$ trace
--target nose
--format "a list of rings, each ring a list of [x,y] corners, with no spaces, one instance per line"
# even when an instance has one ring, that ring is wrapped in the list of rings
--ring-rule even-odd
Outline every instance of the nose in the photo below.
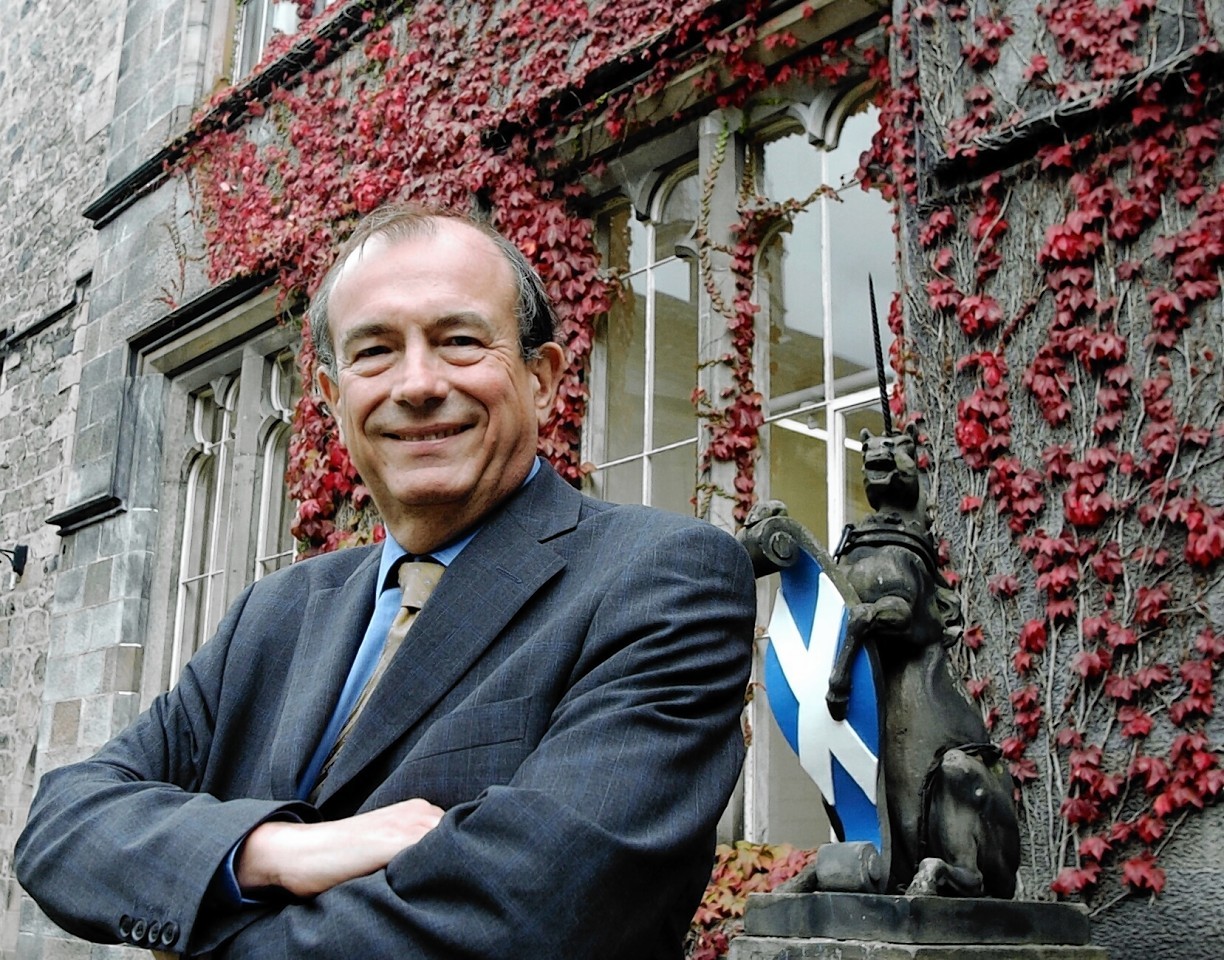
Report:
[[[392,371],[394,379],[389,396],[395,403],[413,407],[431,408],[439,405],[449,393],[449,382],[445,363],[427,343],[413,343],[406,348]]]

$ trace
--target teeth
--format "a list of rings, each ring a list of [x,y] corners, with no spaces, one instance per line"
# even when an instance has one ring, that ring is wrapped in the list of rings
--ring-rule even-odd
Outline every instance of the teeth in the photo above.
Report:
[[[450,429],[427,434],[413,434],[409,435],[399,434],[394,434],[398,439],[410,441],[426,442],[445,438],[456,435],[462,431],[462,427],[458,427]]]

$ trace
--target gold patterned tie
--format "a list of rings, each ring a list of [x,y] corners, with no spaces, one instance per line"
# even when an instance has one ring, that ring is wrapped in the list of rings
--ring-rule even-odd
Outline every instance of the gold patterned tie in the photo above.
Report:
[[[315,803],[329,772],[370,697],[402,643],[420,610],[435,588],[446,568],[443,564],[429,560],[403,561],[398,568],[398,577],[402,592],[400,608],[389,630],[380,656],[373,672],[356,700],[320,770],[317,780],[308,798],[311,803]]]

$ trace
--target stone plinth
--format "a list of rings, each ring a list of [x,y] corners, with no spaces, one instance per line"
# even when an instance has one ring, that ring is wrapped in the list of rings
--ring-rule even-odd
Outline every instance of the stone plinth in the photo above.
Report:
[[[1068,904],[1024,903],[986,899],[961,899],[838,893],[768,894],[750,896],[745,916],[745,935],[731,942],[730,960],[1021,960],[1108,960],[1105,950],[1089,945],[1090,929],[1085,908]]]

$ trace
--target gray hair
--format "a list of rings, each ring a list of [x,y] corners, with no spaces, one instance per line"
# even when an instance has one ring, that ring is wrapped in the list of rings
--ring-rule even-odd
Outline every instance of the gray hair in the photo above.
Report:
[[[376,236],[392,240],[404,240],[436,235],[439,221],[452,221],[468,225],[489,238],[503,254],[513,273],[516,291],[515,314],[518,328],[520,352],[525,360],[537,359],[541,345],[558,339],[558,323],[553,305],[537,272],[518,248],[485,222],[463,214],[407,203],[396,203],[379,208],[361,220],[341,248],[311,301],[307,312],[318,364],[334,379],[338,374],[334,340],[330,328],[328,311],[330,297],[343,266],[351,254]]]

